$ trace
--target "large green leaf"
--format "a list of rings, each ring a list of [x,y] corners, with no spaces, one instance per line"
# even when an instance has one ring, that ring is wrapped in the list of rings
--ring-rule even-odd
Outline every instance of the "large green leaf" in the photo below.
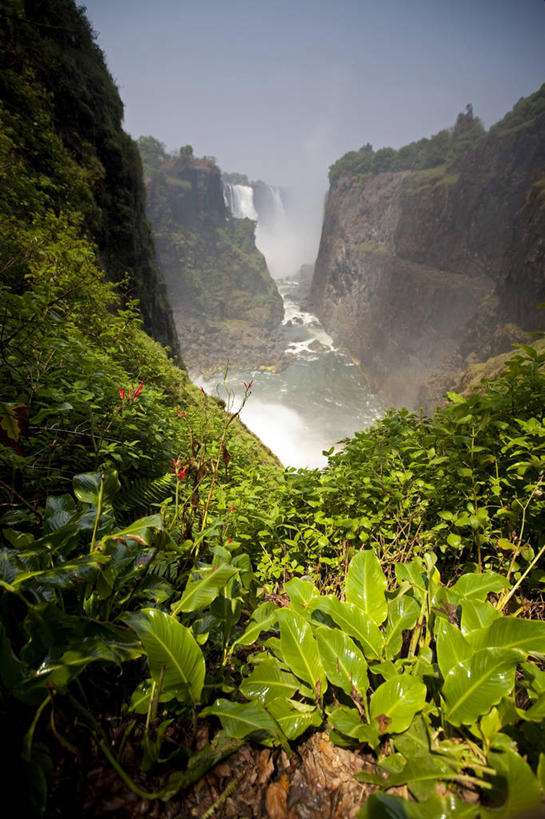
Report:
[[[347,602],[354,604],[377,624],[381,623],[386,619],[388,608],[385,596],[387,582],[379,561],[374,552],[370,550],[363,550],[356,553],[350,563],[347,575],[345,591]]]
[[[445,619],[437,619],[435,626],[435,633],[438,664],[444,679],[449,670],[459,662],[467,659],[472,652],[472,648],[466,640],[459,629],[450,623]]]
[[[239,687],[240,692],[248,699],[258,699],[264,703],[281,696],[288,700],[299,687],[299,681],[291,674],[283,670],[277,658],[268,657],[257,664],[249,676],[243,680]]]
[[[376,720],[380,733],[398,733],[407,729],[411,723],[415,715],[424,707],[426,698],[426,686],[415,678],[405,674],[400,674],[387,680],[377,688],[370,701],[370,716],[372,720]]]
[[[488,626],[492,622],[501,616],[497,609],[493,605],[487,601],[465,600],[462,604],[462,608],[461,627],[462,633],[466,636],[472,632]]]
[[[300,736],[306,729],[312,726],[317,727],[321,724],[322,720],[318,707],[281,697],[266,702],[266,708],[278,724],[284,734],[289,740],[293,740]]]
[[[367,664],[363,655],[350,636],[339,630],[321,626],[316,631],[316,636],[320,653],[326,674],[331,683],[338,686],[350,697],[354,689],[360,697],[366,697],[368,685]]]
[[[205,677],[205,662],[202,652],[190,631],[176,620],[173,616],[156,609],[146,609],[139,612],[127,615],[122,619],[136,631],[142,641],[149,660],[151,676],[156,683],[161,683],[162,692],[173,692],[177,698],[183,701],[188,699],[194,703],[199,702]]]
[[[473,573],[462,575],[450,590],[458,595],[463,600],[467,600],[484,601],[490,592],[500,592],[509,587],[509,583],[505,577],[493,572],[481,574]]]
[[[328,615],[339,628],[357,640],[361,647],[366,658],[377,660],[381,658],[384,641],[384,637],[378,626],[355,605],[341,602],[335,596],[323,596],[312,599],[309,605],[309,611],[318,610]]]
[[[344,706],[337,706],[328,713],[328,721],[337,731],[361,743],[367,742],[374,747],[378,744],[379,734],[377,723],[368,724],[363,720],[356,708]]]
[[[307,607],[311,599],[319,594],[312,581],[303,580],[300,578],[292,578],[291,580],[284,584],[284,592],[289,595],[291,603],[295,603],[305,608]]]
[[[527,654],[545,655],[545,623],[541,621],[529,620],[506,616],[497,618],[486,628],[478,632],[472,640],[472,645],[475,650],[486,647],[511,648],[519,649]]]
[[[492,706],[498,703],[502,697],[508,694],[513,687],[516,665],[525,658],[524,652],[513,649],[483,648],[468,658],[457,663],[447,673],[442,692],[446,702],[445,716],[453,725],[472,724],[482,715],[488,712]]]
[[[389,602],[388,607],[388,616],[385,639],[384,654],[386,659],[393,659],[398,655],[402,645],[403,631],[412,629],[416,624],[420,611],[420,607],[415,599],[406,595],[402,595]]]
[[[279,741],[289,753],[289,747],[286,738],[277,722],[261,704],[255,701],[247,703],[237,703],[224,699],[216,699],[214,703],[201,711],[199,716],[217,716],[220,720],[225,733],[234,738],[252,737],[258,741],[265,737],[271,737]]]
[[[271,602],[267,602],[260,605],[253,613],[251,619],[242,635],[235,640],[232,645],[232,649],[239,645],[247,646],[253,644],[262,632],[270,629],[274,627],[277,621],[277,616],[278,608]]]
[[[120,485],[116,469],[110,469],[103,472],[77,474],[73,478],[73,485],[74,493],[79,500],[97,506],[99,499],[102,483],[102,502],[106,503],[110,501],[120,489]]]
[[[163,523],[160,515],[151,515],[137,520],[127,527],[103,538],[103,541],[122,538],[136,541],[143,545],[151,546],[157,531],[163,529]]]
[[[95,552],[91,555],[84,555],[58,565],[53,568],[37,571],[20,573],[12,582],[14,589],[29,583],[34,586],[38,582],[61,590],[73,587],[79,582],[89,582],[93,580],[102,564],[108,562],[108,556]]]
[[[492,819],[496,817],[503,819],[512,819],[512,817],[535,817],[542,816],[542,808],[540,784],[527,762],[517,753],[506,747],[500,752],[491,752],[488,758],[488,765],[496,771],[496,775],[492,780],[495,796],[505,798],[500,808],[489,809],[481,808],[482,819]]]
[[[357,814],[358,819],[445,819],[454,815],[458,819],[478,819],[481,815],[479,806],[464,803],[452,794],[448,794],[444,796],[435,795],[422,802],[410,802],[406,799],[379,791],[371,794],[364,806]]]
[[[322,696],[327,688],[327,682],[322,662],[316,641],[312,633],[312,628],[303,616],[289,609],[284,608],[278,611],[278,619],[280,630],[280,643],[283,657],[290,670],[315,690],[318,696]]]
[[[209,606],[226,584],[238,571],[234,566],[223,564],[215,567],[198,570],[202,577],[188,582],[181,598],[171,609],[171,614],[176,614],[181,611],[186,612],[197,611]]]

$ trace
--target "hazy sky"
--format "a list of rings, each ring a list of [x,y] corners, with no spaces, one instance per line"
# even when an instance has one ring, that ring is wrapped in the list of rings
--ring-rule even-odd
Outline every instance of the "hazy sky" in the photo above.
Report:
[[[125,104],[125,127],[132,136],[153,135],[172,149],[191,143],[197,155],[214,155],[223,170],[246,173],[250,178],[307,191],[320,210],[329,165],[345,152],[370,141],[376,149],[386,145],[397,147],[449,126],[469,101],[487,126],[501,118],[519,98],[536,90],[545,80],[545,0],[153,0],[87,0],[87,12]]]

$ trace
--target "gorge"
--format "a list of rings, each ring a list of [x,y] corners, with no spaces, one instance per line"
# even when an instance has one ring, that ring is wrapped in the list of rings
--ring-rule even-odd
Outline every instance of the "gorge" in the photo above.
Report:
[[[544,298],[543,88],[486,133],[469,107],[452,129],[397,150],[364,147],[333,164],[320,250],[314,273],[289,191],[222,171],[211,156],[196,157],[190,144],[171,152],[151,136],[134,142],[122,128],[123,104],[83,8],[71,0],[9,0],[0,11],[0,712],[3,775],[20,816],[37,819],[245,817],[275,819],[497,818],[542,815],[545,798],[545,351],[542,340],[504,361],[491,382],[464,396],[453,392],[434,414],[384,409],[388,402],[431,403],[462,367],[544,326],[534,303]],[[122,18],[123,34],[143,5],[150,25],[159,15],[154,4],[134,4]],[[385,401],[378,399],[353,359],[358,359]],[[203,27],[209,52],[212,18]],[[146,72],[148,52],[137,52]]]
[[[510,349],[513,343],[528,340],[527,332],[545,329],[544,314],[537,309],[545,297],[545,200],[543,195],[545,174],[545,85],[533,95],[519,101],[512,111],[486,133],[469,106],[453,128],[395,151],[386,148],[375,152],[368,145],[341,158],[330,170],[331,182],[310,302],[332,337],[351,351],[387,405],[433,409],[469,365]]]

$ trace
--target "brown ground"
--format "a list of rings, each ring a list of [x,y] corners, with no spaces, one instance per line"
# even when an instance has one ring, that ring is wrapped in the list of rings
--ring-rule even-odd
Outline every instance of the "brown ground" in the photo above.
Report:
[[[353,775],[372,764],[372,758],[360,753],[336,747],[325,733],[315,733],[293,750],[290,759],[282,749],[268,749],[245,744],[236,753],[213,768],[189,790],[176,796],[168,802],[143,800],[130,791],[111,768],[100,763],[85,776],[85,800],[80,815],[97,817],[106,816],[122,819],[143,816],[159,819],[180,819],[218,817],[233,817],[243,819],[353,819],[373,787],[356,782]]]

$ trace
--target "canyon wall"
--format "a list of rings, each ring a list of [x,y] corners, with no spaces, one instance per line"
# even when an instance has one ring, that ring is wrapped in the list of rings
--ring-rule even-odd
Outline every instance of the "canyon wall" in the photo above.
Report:
[[[456,143],[456,132],[442,132],[443,157],[430,159],[434,138],[427,142],[428,168],[425,160],[406,159],[414,146],[381,157],[367,146],[336,164],[326,206],[322,236],[311,293],[311,304],[329,332],[353,355],[387,405],[432,408],[468,365],[508,350],[514,341],[526,339],[525,331],[545,328],[545,315],[537,309],[545,294],[545,85],[535,95],[520,101],[510,114],[486,133],[476,130],[471,113],[459,116],[467,131],[459,130],[465,141]]]
[[[235,214],[228,208],[220,170],[212,158],[196,158],[190,145],[182,147],[177,154],[167,154],[160,143],[151,136],[138,140],[144,164],[147,193],[147,212],[153,229],[160,266],[166,281],[170,301],[187,366],[194,371],[209,372],[230,366],[246,368],[269,364],[275,359],[274,328],[281,323],[283,316],[282,300],[269,273],[264,256],[255,245],[256,218],[244,218],[242,211]]]

